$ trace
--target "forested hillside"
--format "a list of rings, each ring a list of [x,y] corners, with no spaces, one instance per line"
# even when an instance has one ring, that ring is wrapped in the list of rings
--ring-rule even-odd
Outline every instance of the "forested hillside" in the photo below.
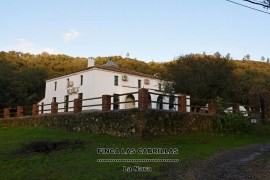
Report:
[[[12,51],[10,52],[5,52],[1,51],[0,56],[0,109],[7,107],[15,107],[18,105],[31,105],[40,101],[44,97],[45,89],[45,80],[48,79],[59,76],[82,70],[87,68],[87,58],[72,57],[65,55],[51,55],[47,53],[44,53],[37,55]],[[96,66],[104,64],[110,59],[117,63],[120,67],[129,69],[150,74],[152,74],[165,71],[164,67],[162,63],[153,63],[155,62],[145,63],[145,62],[127,58],[123,58],[119,56],[115,56],[111,57],[97,57],[95,61]]]
[[[104,57],[96,57],[95,64],[100,65],[104,64],[110,59],[117,63],[120,67],[149,74],[159,73],[164,78],[173,80],[176,83],[174,88],[178,92],[190,94],[193,97],[205,99],[220,97],[229,102],[238,102],[242,104],[247,104],[248,100],[248,91],[253,87],[261,89],[270,89],[270,64],[265,62],[245,61],[230,60],[224,57],[218,57],[211,55],[192,54],[179,57],[177,60],[162,63],[154,62],[148,63],[134,59],[128,58],[124,58],[120,56]],[[81,70],[87,68],[87,58],[73,57],[65,55],[51,55],[47,53],[36,55],[12,51],[10,52],[0,52],[0,109],[7,107],[15,107],[18,105],[31,105],[38,102],[44,97],[45,87],[45,80],[50,78],[59,76]]]
[[[247,105],[249,100],[249,92],[251,88],[262,89],[270,89],[270,64],[265,62],[245,61],[232,60],[225,57],[218,57],[211,55],[193,54],[183,56],[176,60],[165,64],[168,74],[166,75],[176,83],[174,88],[178,92],[189,94],[194,98],[209,100],[210,99],[221,99],[226,102],[232,102]]]

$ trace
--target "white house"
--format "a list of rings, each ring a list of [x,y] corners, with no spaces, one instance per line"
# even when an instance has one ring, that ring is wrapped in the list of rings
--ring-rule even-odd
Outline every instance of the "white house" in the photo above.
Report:
[[[245,107],[240,105],[239,107],[239,111],[243,114],[243,116],[247,117],[248,115],[248,113]],[[230,107],[226,109],[223,111],[226,113],[232,113],[233,111],[233,107]]]
[[[82,110],[90,110],[94,109],[97,110],[101,109],[102,99],[97,97],[104,95],[111,95],[112,97],[111,101],[112,103],[111,109],[125,109],[138,107],[138,93],[138,89],[145,88],[149,90],[149,100],[154,101],[149,104],[149,108],[166,109],[173,109],[177,110],[177,105],[171,105],[177,102],[177,94],[171,98],[164,96],[162,82],[159,78],[153,75],[145,74],[125,69],[120,68],[113,61],[109,61],[104,65],[95,67],[93,58],[88,58],[88,68],[84,70],[70,74],[47,80],[46,85],[45,98],[38,103],[39,107],[40,113],[50,113],[49,111],[51,102],[58,102],[58,112],[64,112],[73,111],[73,99],[83,99],[82,104]],[[190,105],[189,98],[186,105]],[[189,113],[189,106],[188,106],[187,110]],[[119,105],[115,103],[120,102]],[[166,102],[171,104],[165,104]]]

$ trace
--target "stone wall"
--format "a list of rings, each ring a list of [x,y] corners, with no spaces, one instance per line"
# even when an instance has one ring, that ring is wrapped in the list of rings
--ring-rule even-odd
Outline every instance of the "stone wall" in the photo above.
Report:
[[[28,117],[0,120],[0,126],[24,126],[45,127],[65,129],[69,131],[79,131],[97,133],[103,133],[115,136],[124,137],[147,138],[164,135],[178,135],[187,132],[209,130],[213,129],[217,116],[194,114],[183,112],[169,111],[150,109],[130,109],[128,110],[105,111],[72,113],[61,113],[53,115],[44,115]]]

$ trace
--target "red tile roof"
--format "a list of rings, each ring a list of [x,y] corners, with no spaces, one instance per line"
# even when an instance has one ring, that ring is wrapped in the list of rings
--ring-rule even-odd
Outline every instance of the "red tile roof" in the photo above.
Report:
[[[106,66],[102,65],[104,66],[97,66],[91,67],[88,69],[94,68],[106,70],[110,71],[123,73],[133,75],[141,76],[150,78],[159,79],[156,76],[148,74],[138,72],[126,69],[120,68],[121,67],[110,66]]]
[[[50,80],[61,77],[74,74],[84,71],[92,69],[100,69],[114,72],[118,72],[126,74],[135,75],[139,76],[146,77],[154,79],[159,79],[159,78],[153,75],[142,73],[126,69],[120,68],[121,67],[112,66],[108,66],[100,65],[102,66],[97,66],[89,67],[86,69],[74,72],[64,75],[48,79],[46,80]]]

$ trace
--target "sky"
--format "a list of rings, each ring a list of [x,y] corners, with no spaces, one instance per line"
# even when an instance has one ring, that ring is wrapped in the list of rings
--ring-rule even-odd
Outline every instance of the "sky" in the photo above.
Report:
[[[212,54],[218,51],[224,56],[230,52],[232,59],[242,59],[246,54],[250,54],[252,60],[260,60],[262,56],[270,59],[270,34],[270,14],[263,13],[234,4],[224,0],[129,0],[23,0],[0,0],[1,4],[0,17],[0,51],[9,51],[13,50],[22,52],[36,54],[47,52],[51,54],[64,54],[77,57],[118,56],[134,58],[147,62],[153,61],[158,62],[165,62],[170,61],[179,56],[191,53],[201,53]],[[270,9],[264,9],[259,6],[246,3],[242,0],[233,0],[270,13]]]

